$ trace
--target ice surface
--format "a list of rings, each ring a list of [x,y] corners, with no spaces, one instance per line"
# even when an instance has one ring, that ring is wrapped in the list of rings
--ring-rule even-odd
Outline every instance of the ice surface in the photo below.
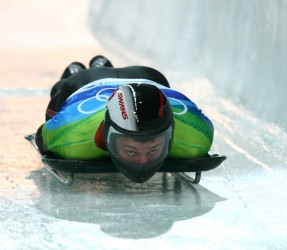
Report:
[[[17,89],[13,91],[3,90],[0,94],[1,128],[8,128],[1,134],[0,191],[0,249],[253,249],[287,249],[287,181],[286,158],[287,134],[280,122],[272,117],[280,117],[286,104],[286,74],[282,75],[280,70],[286,68],[286,44],[281,41],[286,37],[286,21],[281,12],[287,9],[285,1],[253,1],[242,4],[236,1],[138,1],[95,0],[89,3],[89,27],[100,42],[114,54],[122,57],[126,63],[143,63],[160,69],[170,79],[171,85],[191,98],[215,124],[215,137],[212,152],[226,155],[228,159],[218,169],[204,173],[200,185],[190,185],[179,176],[158,174],[145,184],[133,184],[120,174],[77,175],[73,186],[65,187],[58,183],[44,170],[34,149],[27,143],[22,147],[23,134],[35,131],[29,131],[37,117],[34,113],[41,112],[40,107],[33,105],[34,112],[22,112],[19,104],[48,102],[47,91],[43,90],[33,94],[26,90]],[[270,90],[270,97],[257,89],[265,86],[272,75],[274,88],[281,90],[278,97]],[[274,116],[267,109],[264,115],[260,115],[261,99],[269,100],[268,105],[273,107]],[[253,39],[248,39],[248,35],[254,38],[257,26],[260,32],[263,51]],[[265,79],[255,81],[261,69],[271,68]],[[277,59],[281,68],[275,71],[269,60],[264,62],[265,55],[273,62]],[[13,145],[8,144],[5,136],[13,131]],[[71,4],[68,13],[77,13],[76,4]],[[20,152],[27,147],[28,154],[19,159]],[[251,56],[250,60],[243,59],[242,53]],[[58,1],[50,1],[56,9]],[[264,31],[259,28],[264,19]],[[253,54],[248,52],[253,45]],[[236,78],[236,86],[227,83],[233,83]],[[6,158],[14,152],[14,157]],[[279,110],[278,102],[283,105]],[[241,73],[234,76],[236,70]],[[252,70],[246,74],[247,68]],[[14,112],[19,115],[10,116]]]

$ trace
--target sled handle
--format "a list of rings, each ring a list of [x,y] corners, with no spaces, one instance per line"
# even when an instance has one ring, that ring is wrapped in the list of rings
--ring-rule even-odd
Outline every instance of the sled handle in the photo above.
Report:
[[[74,178],[74,174],[72,173],[67,173],[66,176],[65,176],[58,171],[50,167],[49,165],[45,164],[43,165],[45,165],[45,169],[61,183],[67,186],[71,186],[73,184]]]
[[[193,184],[199,184],[199,183],[201,179],[201,171],[197,171],[195,172],[195,176],[193,179],[191,176],[184,172],[180,172],[179,175],[185,180]]]

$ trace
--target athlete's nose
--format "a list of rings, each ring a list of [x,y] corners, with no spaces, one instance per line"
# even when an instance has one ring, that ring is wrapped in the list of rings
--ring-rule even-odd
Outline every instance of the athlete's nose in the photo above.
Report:
[[[148,159],[146,155],[144,154],[140,154],[138,157],[137,162],[141,164],[148,163]]]

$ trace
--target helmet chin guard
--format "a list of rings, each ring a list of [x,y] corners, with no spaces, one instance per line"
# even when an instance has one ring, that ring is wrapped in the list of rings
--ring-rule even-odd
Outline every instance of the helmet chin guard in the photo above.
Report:
[[[137,182],[143,182],[152,177],[164,162],[170,150],[173,138],[174,124],[172,108],[163,92],[153,85],[147,84],[134,83],[126,85],[122,85],[112,94],[107,103],[107,107],[104,124],[104,139],[106,147],[112,160],[118,169],[131,180]]]

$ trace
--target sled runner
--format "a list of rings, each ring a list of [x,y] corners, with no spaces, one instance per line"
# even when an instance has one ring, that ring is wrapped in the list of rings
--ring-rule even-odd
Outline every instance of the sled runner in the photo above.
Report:
[[[92,160],[75,160],[59,159],[52,155],[42,155],[39,151],[35,141],[35,134],[24,136],[41,155],[41,159],[47,171],[54,176],[57,180],[63,184],[68,185],[72,185],[74,178],[74,174],[87,173],[112,173],[119,172],[112,162],[110,158],[104,158]],[[198,184],[201,179],[201,172],[210,170],[214,169],[220,165],[226,158],[226,156],[222,156],[216,154],[212,155],[208,155],[201,157],[190,159],[174,159],[168,158],[158,172],[177,172],[181,174],[184,178],[194,184]],[[194,172],[196,176],[193,178],[185,173]]]

